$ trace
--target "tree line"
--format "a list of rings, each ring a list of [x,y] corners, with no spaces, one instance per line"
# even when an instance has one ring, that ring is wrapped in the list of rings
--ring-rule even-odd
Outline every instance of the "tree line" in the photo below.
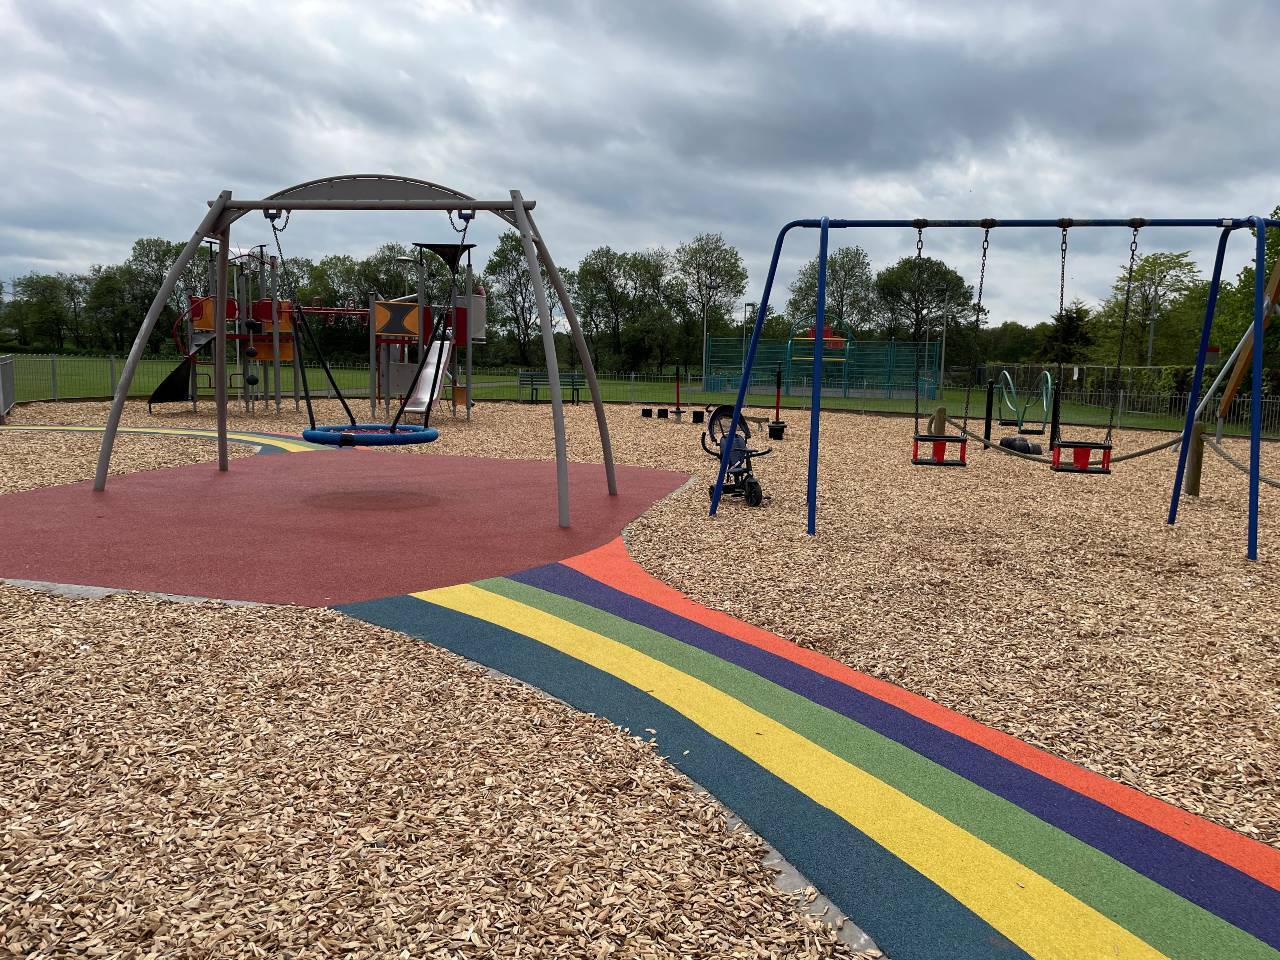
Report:
[[[825,318],[831,334],[855,340],[937,340],[946,328],[948,369],[957,373],[996,363],[1186,366],[1194,360],[1209,284],[1187,252],[1154,252],[1136,257],[1126,322],[1124,313],[1127,264],[1121,264],[1109,294],[1095,305],[1076,299],[1035,325],[1000,320],[976,300],[974,284],[940,258],[909,255],[876,271],[864,249],[852,244],[829,251]],[[717,233],[704,233],[674,247],[630,251],[598,246],[562,274],[597,369],[604,371],[647,371],[700,366],[704,336],[740,337],[756,306],[743,303],[749,276],[740,252]],[[120,264],[98,265],[83,273],[32,273],[16,278],[0,300],[0,350],[97,353],[127,351],[149,304],[182,245],[157,238],[142,238]],[[416,290],[417,250],[388,242],[367,256],[288,257],[278,279],[280,296],[313,305],[364,305],[371,293],[388,299]],[[488,295],[489,339],[476,361],[486,365],[540,366],[542,351],[536,302],[519,234],[508,230],[474,274]],[[811,330],[815,322],[818,266],[816,258],[802,265],[788,286],[779,311],[769,308],[763,336],[775,340]],[[1227,353],[1252,321],[1253,283],[1252,266],[1222,283],[1213,340]],[[182,275],[148,346],[153,353],[175,351],[170,334],[189,297],[209,293],[209,258],[197,256]],[[324,349],[336,361],[362,362],[368,348],[363,319],[334,317],[316,326]],[[451,277],[443,262],[429,255],[424,260],[430,302],[446,301]],[[270,289],[264,258],[253,252],[236,260],[256,297]],[[1275,241],[1269,245],[1269,269],[1280,251]]]

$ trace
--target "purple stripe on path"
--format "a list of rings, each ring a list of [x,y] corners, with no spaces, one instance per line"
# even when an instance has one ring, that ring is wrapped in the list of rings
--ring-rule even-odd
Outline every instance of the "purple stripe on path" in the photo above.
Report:
[[[884,701],[781,657],[682,617],[557,563],[511,575],[511,579],[575,600],[662,633],[739,666],[880,733],[1086,843],[1273,946],[1280,946],[1280,894],[1261,882],[1173,838]]]

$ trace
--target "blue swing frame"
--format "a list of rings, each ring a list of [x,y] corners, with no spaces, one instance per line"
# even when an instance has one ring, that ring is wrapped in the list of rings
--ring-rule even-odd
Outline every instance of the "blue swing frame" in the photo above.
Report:
[[[1248,525],[1246,552],[1249,560],[1257,560],[1260,480],[1264,319],[1266,227],[1280,227],[1280,220],[1259,216],[1239,218],[1185,218],[1141,220],[1142,228],[1217,228],[1221,230],[1184,429],[1167,523],[1174,524],[1185,473],[1190,435],[1201,388],[1227,242],[1233,231],[1245,228],[1256,229],[1252,375]],[[820,230],[815,339],[821,343],[825,334],[825,295],[829,230],[834,229],[1022,228],[1133,227],[1135,219],[1079,219],[937,220],[915,219],[858,220],[825,218],[798,219],[785,224],[778,233],[745,360],[729,432],[730,436],[739,424],[785,238],[794,229]],[[813,361],[807,492],[807,534],[816,534],[818,452],[822,380],[822,351],[816,349]],[[730,462],[727,450],[720,463],[708,515],[716,516]]]

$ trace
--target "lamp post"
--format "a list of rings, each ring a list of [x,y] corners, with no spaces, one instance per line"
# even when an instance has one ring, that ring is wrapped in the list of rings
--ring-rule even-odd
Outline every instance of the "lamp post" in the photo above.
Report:
[[[708,351],[707,328],[707,315],[705,309],[703,311],[702,362],[702,374],[704,389],[708,370]]]
[[[1155,330],[1155,319],[1154,312],[1148,309],[1147,313],[1148,327],[1148,338],[1146,358],[1146,363],[1148,367],[1153,365]]]
[[[257,275],[259,286],[259,296],[265,296],[265,290],[266,286],[265,277],[265,267],[266,257],[265,255],[266,243],[256,245],[251,248],[251,255],[249,259],[252,264],[256,260],[257,268]],[[252,299],[252,292],[250,289],[249,294],[250,299]]]
[[[747,346],[748,332],[752,326],[752,316],[759,305],[753,302],[744,302],[744,318],[743,331],[742,350],[741,355],[743,368],[745,369],[745,362]]]
[[[418,328],[417,359],[421,359],[426,343],[427,332],[425,320],[426,316],[426,307],[425,300],[426,294],[425,263],[424,256],[425,244],[415,242],[417,256],[398,256],[395,261],[409,265],[416,265],[417,290]],[[408,273],[406,269],[406,287],[405,296],[409,296],[408,281]]]
[[[936,393],[935,400],[940,400],[943,396],[943,385],[945,378],[946,341],[948,322],[950,311],[948,310],[943,312],[942,321],[942,328],[940,346],[940,356],[938,373],[936,387]]]
[[[395,257],[395,262],[413,266],[417,261],[412,257],[403,255]],[[405,287],[404,292],[406,298],[409,294],[410,274],[407,268],[404,272]]]

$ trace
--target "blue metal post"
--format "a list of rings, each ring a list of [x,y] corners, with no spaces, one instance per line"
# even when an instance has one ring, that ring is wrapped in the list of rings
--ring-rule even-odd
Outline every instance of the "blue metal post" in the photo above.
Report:
[[[745,361],[726,442],[722,441],[722,448],[716,483],[711,496],[710,516],[715,516],[720,501],[732,451],[732,440],[741,416],[748,384],[765,318],[780,256],[786,235],[793,227],[815,225],[817,222],[800,220],[786,224],[780,231],[777,237],[774,250]]]
[[[829,219],[823,216],[820,227],[820,235],[815,332],[815,346],[813,366],[807,497],[808,514],[807,533],[814,536],[816,528],[818,457],[823,365],[823,356],[825,344],[825,297],[829,228]]]
[[[1176,522],[1184,480],[1192,430],[1199,401],[1211,332],[1215,314],[1216,302],[1219,292],[1226,247],[1232,228],[1228,227],[1221,230],[1207,299],[1205,315],[1184,427],[1167,523],[1171,525]]]
[[[1253,220],[1256,227],[1255,281],[1252,378],[1248,534],[1247,557],[1251,560],[1257,560],[1259,515],[1262,400],[1264,380],[1263,357],[1266,303],[1265,294],[1266,272],[1266,219],[1256,216]]]

